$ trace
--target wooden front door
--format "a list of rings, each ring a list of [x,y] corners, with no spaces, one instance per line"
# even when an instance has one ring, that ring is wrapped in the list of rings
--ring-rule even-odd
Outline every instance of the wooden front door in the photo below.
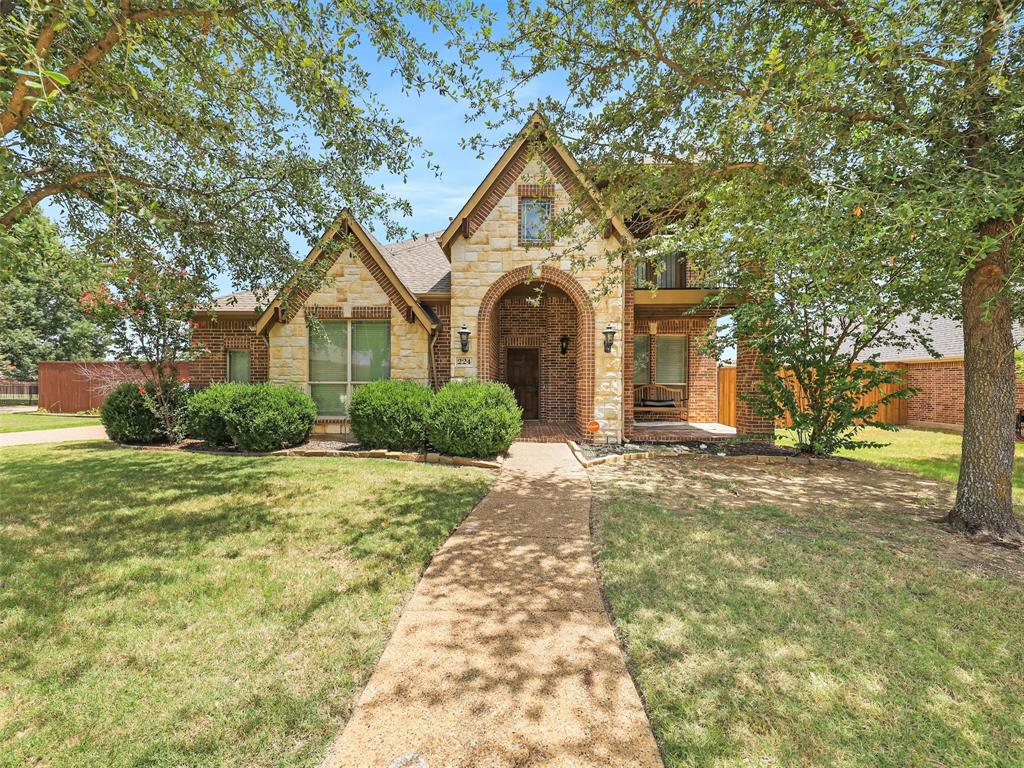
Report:
[[[514,393],[518,404],[523,409],[523,419],[539,419],[539,349],[513,348],[507,350],[506,371],[507,383]]]

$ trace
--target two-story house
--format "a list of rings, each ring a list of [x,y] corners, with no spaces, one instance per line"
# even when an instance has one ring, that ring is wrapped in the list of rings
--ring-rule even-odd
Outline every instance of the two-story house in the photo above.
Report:
[[[601,215],[601,202],[580,167],[537,114],[512,142],[445,231],[393,244],[380,243],[347,213],[339,217],[307,257],[304,268],[327,273],[312,290],[284,289],[267,307],[258,307],[252,293],[242,292],[219,299],[214,309],[195,318],[194,342],[208,352],[191,366],[194,386],[222,380],[269,381],[291,384],[309,391],[319,408],[317,432],[345,433],[347,405],[354,389],[369,381],[387,377],[419,380],[437,387],[456,377],[506,382],[515,393],[528,424],[555,425],[579,438],[615,441],[664,437],[719,437],[733,432],[718,424],[717,360],[701,353],[698,341],[716,319],[711,313],[687,314],[708,295],[682,257],[669,259],[657,275],[657,290],[639,290],[630,274],[601,291],[607,256],[634,237],[622,220]],[[574,270],[549,240],[551,216],[571,205],[610,222],[589,239],[576,259],[593,265]],[[736,433],[769,434],[773,427],[739,401]],[[757,364],[742,347],[737,354],[739,394],[755,386]],[[326,247],[341,240],[343,249]]]

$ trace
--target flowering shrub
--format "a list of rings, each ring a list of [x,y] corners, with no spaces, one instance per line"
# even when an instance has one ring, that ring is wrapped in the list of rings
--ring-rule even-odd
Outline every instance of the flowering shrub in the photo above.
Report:
[[[176,416],[173,422],[177,424],[186,404],[186,392],[180,383],[172,379],[165,379],[158,383],[147,381],[143,383],[125,382],[116,387],[105,399],[100,409],[100,418],[109,438],[115,442],[127,444],[147,444],[177,441],[181,435],[176,432],[168,432],[160,415],[160,402],[165,402],[175,410]]]

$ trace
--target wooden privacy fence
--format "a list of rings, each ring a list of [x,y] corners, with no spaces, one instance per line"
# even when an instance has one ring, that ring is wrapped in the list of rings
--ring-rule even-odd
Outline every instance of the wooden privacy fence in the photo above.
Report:
[[[736,376],[737,370],[735,366],[723,366],[718,369],[718,423],[736,428]]]
[[[718,372],[718,402],[719,423],[736,427],[736,366],[722,366]],[[896,398],[879,406],[876,416],[876,421],[896,425],[906,425],[908,421],[907,398]],[[900,384],[887,384],[863,397],[858,401],[858,407],[877,403],[885,396],[900,389]],[[796,388],[798,403],[802,406],[806,404],[805,397],[790,373],[780,372],[781,376],[785,377],[790,386]],[[885,363],[883,367],[902,371],[905,367],[897,363]],[[785,418],[776,423],[778,427],[785,428],[791,426],[791,419]]]
[[[0,405],[30,405],[36,403],[38,398],[38,382],[6,380],[0,380]]]
[[[73,413],[97,409],[111,390],[124,381],[140,381],[144,378],[142,372],[126,363],[118,361],[51,361],[38,363],[39,373],[38,406],[50,412]],[[189,377],[189,363],[177,363],[176,369],[180,380],[187,381]]]

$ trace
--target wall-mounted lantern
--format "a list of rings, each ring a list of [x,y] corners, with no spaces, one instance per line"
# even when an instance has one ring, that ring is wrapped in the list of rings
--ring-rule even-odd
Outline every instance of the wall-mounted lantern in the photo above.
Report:
[[[566,355],[568,351],[570,339],[569,335],[562,335],[560,338],[560,350],[562,355]]]
[[[461,351],[465,353],[469,351],[470,330],[464,321],[458,332]]]
[[[604,341],[604,350],[607,354],[611,352],[616,332],[616,330],[610,322],[603,331]]]

